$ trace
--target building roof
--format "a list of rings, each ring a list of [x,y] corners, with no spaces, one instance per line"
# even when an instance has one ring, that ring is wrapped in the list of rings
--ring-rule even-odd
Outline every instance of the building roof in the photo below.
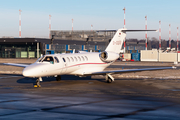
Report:
[[[50,43],[50,39],[40,38],[0,38],[0,43],[20,43],[33,42],[42,42],[47,44]]]
[[[41,38],[0,38],[0,43],[10,43],[8,44],[16,43],[30,43],[28,42],[32,43],[30,42],[34,43],[41,42],[39,43],[51,44],[51,39]],[[80,40],[67,40],[55,39],[53,42],[53,44],[71,44],[84,45],[88,44],[89,45],[106,45],[107,43],[107,41],[98,42],[96,41],[88,41],[88,42]]]

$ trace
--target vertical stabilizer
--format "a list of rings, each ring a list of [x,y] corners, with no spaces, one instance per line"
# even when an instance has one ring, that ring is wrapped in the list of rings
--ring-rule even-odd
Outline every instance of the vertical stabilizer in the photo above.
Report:
[[[121,49],[122,49],[123,42],[126,36],[126,34],[125,29],[118,29],[111,41],[107,47],[105,51],[118,53],[119,54]]]

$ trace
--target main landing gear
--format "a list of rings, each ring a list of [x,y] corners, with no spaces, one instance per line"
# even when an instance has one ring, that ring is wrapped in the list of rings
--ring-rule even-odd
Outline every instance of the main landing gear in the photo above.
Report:
[[[106,82],[108,83],[112,83],[110,82],[114,81],[114,79],[110,74],[106,74]]]
[[[57,75],[56,80],[59,81],[61,80],[61,76],[59,75]]]
[[[40,82],[41,80],[42,82],[42,78],[40,76],[36,81],[36,85],[35,83],[34,87],[41,87]]]

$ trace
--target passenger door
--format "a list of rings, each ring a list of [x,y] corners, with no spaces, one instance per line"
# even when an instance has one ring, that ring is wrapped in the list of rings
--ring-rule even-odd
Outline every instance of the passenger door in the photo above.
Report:
[[[62,56],[62,61],[63,65],[62,63],[62,69],[61,74],[65,73],[67,69],[67,62],[65,58],[63,57]]]

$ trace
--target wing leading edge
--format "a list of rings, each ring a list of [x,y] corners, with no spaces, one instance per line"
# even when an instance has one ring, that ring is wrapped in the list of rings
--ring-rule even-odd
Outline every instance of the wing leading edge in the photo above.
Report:
[[[94,75],[102,75],[111,74],[126,73],[134,72],[149,71],[163,70],[170,69],[176,69],[176,67],[172,66],[174,67],[167,67],[153,68],[138,69],[134,69],[120,70],[108,71],[96,72],[89,74],[84,74],[85,76]]]
[[[2,63],[5,65],[16,66],[20,67],[24,67],[24,68],[30,65],[25,64],[21,64],[11,63]]]

